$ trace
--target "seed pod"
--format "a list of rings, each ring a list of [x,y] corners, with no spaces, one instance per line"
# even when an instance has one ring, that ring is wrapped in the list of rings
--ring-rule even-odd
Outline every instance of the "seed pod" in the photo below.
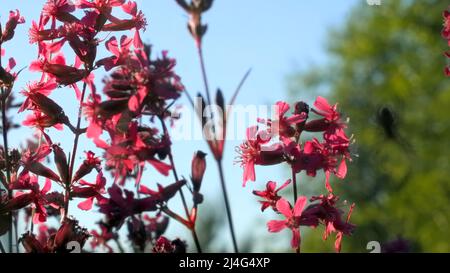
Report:
[[[69,182],[69,168],[67,160],[67,158],[64,152],[60,147],[60,146],[53,144],[55,145],[52,145],[54,156],[54,160],[58,170],[58,172],[61,178],[62,182],[67,183]]]
[[[201,151],[197,151],[194,155],[191,165],[191,180],[193,184],[194,193],[195,192],[199,192],[200,190],[201,184],[206,168],[206,161],[205,159],[206,153],[205,153]]]
[[[0,214],[3,214],[11,211],[18,210],[27,206],[32,203],[33,199],[33,197],[31,193],[25,193],[27,194],[22,194],[15,197],[6,202],[7,203],[0,207]]]
[[[111,100],[105,101],[99,104],[98,111],[96,114],[101,116],[105,118],[108,118],[112,116],[122,112],[126,109],[128,104],[128,100],[126,99],[123,99],[119,100]]]
[[[32,162],[27,164],[23,167],[29,171],[39,176],[43,176],[55,181],[61,182],[61,180],[59,176],[50,169],[42,164],[38,162]]]
[[[60,117],[63,112],[63,111],[62,107],[57,104],[56,102],[44,95],[38,92],[33,92],[35,93],[30,93],[29,92],[28,97],[39,109],[41,111],[48,116],[53,117]]]

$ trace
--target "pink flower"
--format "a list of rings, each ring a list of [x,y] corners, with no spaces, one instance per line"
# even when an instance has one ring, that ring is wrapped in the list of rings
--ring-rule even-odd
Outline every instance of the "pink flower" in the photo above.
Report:
[[[79,168],[72,179],[72,182],[77,181],[83,177],[88,174],[94,169],[95,169],[100,172],[101,168],[101,160],[97,157],[95,157],[95,155],[92,151],[88,151],[87,153],[86,151],[86,158],[80,166]]]
[[[87,229],[80,227],[77,220],[69,218],[65,218],[62,222],[60,227],[54,236],[52,250],[57,253],[67,253],[71,249],[67,247],[68,243],[73,242],[77,242],[82,249],[86,241],[90,236]]]
[[[22,155],[21,161],[21,165],[24,167],[24,171],[29,171],[37,175],[46,177],[54,181],[60,182],[61,180],[57,174],[47,167],[40,163],[47,155],[51,153],[51,149],[49,145],[45,144],[41,144],[37,151],[33,151],[29,150],[25,151]]]
[[[97,142],[98,146],[106,151],[106,165],[113,169],[113,174],[115,178],[120,184],[124,184],[127,176],[134,172],[139,176],[145,163],[146,162],[153,166],[157,171],[166,176],[168,175],[172,166],[160,160],[164,158],[167,154],[167,150],[171,142],[164,138],[160,138],[155,134],[158,132],[151,128],[139,127],[137,123],[133,121],[128,124],[128,130],[126,134],[119,132],[114,126],[108,129],[111,139],[111,144],[101,141]]]
[[[279,144],[263,147],[262,144],[267,144],[271,139],[262,133],[258,132],[258,128],[255,126],[247,128],[246,141],[239,146],[238,151],[240,154],[240,165],[244,168],[243,179],[243,185],[244,187],[247,181],[256,181],[255,169],[255,165],[272,165],[280,163],[284,161],[284,150],[283,146]]]
[[[340,116],[338,112],[336,111],[337,107],[337,104],[332,106],[329,105],[328,101],[324,98],[319,96],[314,103],[315,108],[312,109],[312,111],[319,115],[323,116],[328,122],[331,122],[339,120]]]
[[[286,116],[286,113],[289,111],[290,107],[288,103],[281,101],[276,102],[277,120],[272,120],[270,119],[266,121],[260,120],[261,123],[266,123],[269,128],[268,132],[272,134],[272,135],[277,134],[279,135],[281,139],[290,138],[296,135],[296,130],[295,125],[304,122],[306,119],[306,113],[294,114],[289,117]]]
[[[15,10],[17,11],[10,11],[9,18],[6,24],[4,29],[0,32],[2,34],[0,38],[0,42],[2,43],[12,39],[14,36],[17,25],[25,23],[25,19],[21,16],[19,10]]]
[[[33,109],[32,104],[33,104],[32,100],[29,96],[33,94],[39,93],[46,96],[49,96],[53,90],[57,88],[57,83],[53,80],[49,80],[45,81],[37,81],[30,83],[28,83],[26,88],[20,93],[25,96],[26,96],[26,98],[19,110],[20,113],[26,109]]]
[[[83,180],[79,180],[78,184],[84,187],[74,186],[72,188],[72,196],[80,198],[86,198],[86,200],[78,204],[78,208],[82,210],[90,210],[92,207],[94,199],[96,199],[98,203],[107,202],[106,198],[101,195],[106,193],[105,188],[106,183],[106,179],[103,177],[103,173],[100,171],[97,175],[95,184],[90,183]]]
[[[276,188],[276,182],[271,181],[267,182],[265,191],[259,191],[255,190],[254,189],[253,194],[263,198],[265,200],[259,201],[262,204],[261,211],[263,211],[270,206],[275,211],[277,211],[276,206],[277,201],[281,199],[281,196],[278,195],[278,192],[290,184],[291,180],[289,179],[282,185],[277,189]]]
[[[21,123],[25,126],[34,127],[42,131],[44,129],[49,127],[53,127],[58,130],[63,130],[63,126],[58,118],[53,116],[48,116],[39,111],[34,111],[33,114],[27,116],[25,120]]]
[[[125,2],[127,0],[95,0],[91,1],[85,0],[79,0],[76,5],[78,8],[85,9],[95,9],[99,12],[106,16],[110,14],[109,13],[112,7],[117,7],[122,6]]]
[[[32,21],[32,25],[30,29],[29,30],[29,43],[32,44],[41,42],[45,41],[49,41],[63,37],[61,32],[60,29],[44,29],[44,28],[43,24],[39,25],[34,21]]]
[[[311,141],[306,141],[304,145],[303,151],[296,153],[295,158],[294,167],[297,173],[302,170],[306,171],[307,175],[315,177],[317,170],[321,169],[325,172],[326,180],[325,184],[328,191],[331,192],[333,191],[329,182],[331,173],[335,174],[339,179],[345,178],[347,171],[347,167],[345,159],[342,155],[336,154],[330,146],[325,143],[321,143],[315,138]],[[342,158],[341,162],[338,165],[338,159]]]
[[[48,179],[46,179],[45,184],[41,190],[39,190],[39,186],[37,178],[38,177],[22,176],[23,181],[18,184],[16,182],[11,189],[30,190],[30,192],[17,192],[14,198],[8,201],[5,206],[2,207],[2,210],[11,211],[20,209],[25,207],[29,205],[29,204],[33,204],[35,211],[33,219],[33,223],[38,223],[45,222],[47,218],[47,211],[45,207],[48,203],[46,197],[46,195],[49,191],[51,187],[51,181]]]
[[[130,1],[126,4],[122,5],[122,9],[127,13],[133,17],[130,19],[120,19],[113,17],[109,17],[111,23],[105,24],[102,29],[104,31],[121,31],[134,29],[135,33],[133,41],[136,48],[143,48],[143,44],[139,32],[140,29],[145,29],[147,22],[145,17],[142,11],[138,11],[136,5],[135,1]]]
[[[355,227],[353,224],[349,223],[350,218],[352,211],[354,207],[354,204],[351,205],[349,211],[345,220],[343,218],[343,211],[338,208],[337,205],[338,197],[332,194],[327,195],[315,196],[311,198],[311,201],[320,201],[320,203],[309,206],[304,212],[305,215],[313,216],[325,226],[325,230],[323,236],[323,240],[327,239],[331,233],[336,233],[335,249],[339,253],[343,235],[351,235]]]
[[[90,75],[86,70],[82,70],[65,64],[65,59],[61,54],[52,59],[53,62],[51,64],[48,60],[44,59],[37,60],[32,62],[29,67],[30,71],[37,71],[46,73],[50,78],[55,80],[58,84],[65,85],[70,85],[82,80]]]
[[[97,62],[97,65],[102,64],[105,68],[106,72],[110,70],[114,67],[121,65],[125,65],[127,61],[130,61],[130,47],[132,43],[132,39],[128,38],[127,36],[123,35],[120,40],[120,48],[115,36],[111,37],[106,43],[106,47],[110,52],[114,54],[114,56],[102,60]]]
[[[102,246],[107,249],[108,253],[112,253],[113,251],[112,247],[107,243],[112,240],[117,239],[118,235],[116,233],[112,232],[110,228],[104,223],[99,221],[98,225],[99,225],[101,230],[100,233],[95,230],[93,230],[89,233],[91,234],[93,238],[90,244],[91,248],[95,249],[100,246]]]
[[[42,10],[43,24],[45,24],[51,19],[53,25],[56,19],[63,22],[72,22],[77,21],[77,18],[70,14],[75,11],[75,7],[70,1],[66,0],[48,0],[44,6]]]
[[[322,116],[324,118],[311,121],[306,123],[304,129],[311,132],[317,132],[324,131],[324,138],[326,139],[338,131],[343,129],[347,127],[345,122],[342,121],[340,114],[337,110],[337,104],[330,106],[328,102],[325,98],[318,96],[314,104],[314,108],[311,110],[318,115]]]
[[[286,228],[291,229],[292,233],[291,248],[298,248],[300,245],[300,240],[301,240],[299,228],[299,220],[302,215],[302,212],[307,202],[307,198],[304,196],[300,196],[297,200],[293,209],[289,203],[286,199],[282,198],[276,203],[276,208],[281,214],[285,216],[286,220],[273,220],[268,222],[267,225],[269,232],[278,232]]]

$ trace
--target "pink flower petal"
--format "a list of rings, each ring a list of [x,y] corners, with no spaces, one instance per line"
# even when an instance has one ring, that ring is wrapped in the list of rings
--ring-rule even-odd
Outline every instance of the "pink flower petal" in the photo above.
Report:
[[[282,230],[287,227],[286,225],[286,221],[284,220],[272,220],[267,223],[268,231],[271,232],[278,232]]]
[[[346,161],[347,160],[343,159],[340,164],[337,171],[336,176],[341,179],[345,178],[347,172],[347,168]]]
[[[78,204],[78,208],[82,209],[80,210],[84,210],[86,211],[91,209],[93,204],[94,197],[91,197],[82,202]]]
[[[287,218],[289,218],[293,216],[291,207],[289,203],[286,199],[282,198],[281,199],[277,201],[276,206],[277,210],[281,213]]]
[[[244,167],[243,180],[243,186],[245,187],[247,181],[255,181],[256,179],[255,175],[254,162],[252,161],[250,161],[246,163]]]
[[[303,196],[299,196],[297,200],[294,207],[294,214],[296,217],[300,217],[305,206],[307,202],[307,197]]]
[[[115,56],[119,56],[120,54],[120,52],[118,46],[118,42],[115,36],[113,36],[105,43],[107,50],[114,54]]]
[[[165,176],[168,176],[169,172],[172,168],[171,169],[171,165],[169,165],[163,162],[156,160],[148,160],[149,163],[159,172]]]
[[[287,186],[291,183],[291,179],[289,179],[285,181],[286,182],[282,184],[277,190],[277,192],[281,190]]]
[[[44,194],[48,192],[51,188],[51,182],[49,178],[46,178],[44,186],[41,191],[42,194]]]
[[[320,96],[319,95],[314,103],[314,106],[316,109],[322,111],[320,112],[330,113],[331,107],[326,99]]]
[[[279,117],[285,116],[284,115],[290,108],[290,107],[288,103],[282,101],[278,101],[276,104],[277,113]]]

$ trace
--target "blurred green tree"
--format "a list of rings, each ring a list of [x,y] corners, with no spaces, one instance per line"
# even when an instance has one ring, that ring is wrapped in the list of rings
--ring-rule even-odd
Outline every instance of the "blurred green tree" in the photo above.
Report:
[[[356,136],[353,153],[358,155],[350,166],[347,178],[343,181],[334,181],[336,192],[346,199],[357,204],[352,219],[357,228],[353,236],[344,238],[342,252],[370,252],[365,248],[369,241],[385,242],[394,239],[399,235],[411,242],[411,251],[450,252],[450,124],[450,80],[444,76],[446,42],[440,36],[443,21],[442,13],[448,6],[448,1],[430,0],[400,0],[396,1],[382,1],[381,6],[369,6],[364,1],[355,7],[344,26],[331,32],[328,38],[329,63],[322,67],[317,67],[294,73],[289,79],[291,99],[308,99],[320,94],[339,104],[344,115],[350,117],[350,132]],[[320,243],[321,230],[305,233],[303,251],[333,251],[332,242]]]

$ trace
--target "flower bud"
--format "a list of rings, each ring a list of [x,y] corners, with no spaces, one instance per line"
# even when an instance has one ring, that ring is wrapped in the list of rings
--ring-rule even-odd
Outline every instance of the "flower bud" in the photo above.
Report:
[[[100,169],[101,160],[95,156],[94,152],[89,151],[86,153],[87,159],[83,161],[79,168],[76,172],[72,179],[72,182],[77,181],[84,177],[86,175],[90,173],[94,168],[98,170]]]
[[[302,101],[295,103],[295,107],[294,114],[299,114],[304,113],[308,114],[309,112],[309,105],[306,103]]]
[[[43,176],[52,180],[60,182],[61,180],[59,176],[50,169],[42,164],[38,162],[31,162],[27,164],[26,163],[25,167],[27,170],[39,176]]]
[[[205,159],[206,153],[205,153],[201,151],[197,151],[194,155],[191,166],[191,180],[193,184],[194,192],[198,192],[200,189],[201,184],[206,168],[206,161]]]
[[[296,132],[297,136],[299,136],[303,130],[306,122],[308,118],[309,112],[309,105],[306,103],[302,101],[300,101],[296,103],[295,106],[294,114],[302,115],[304,116],[304,120],[296,124],[295,129],[296,127]]]
[[[54,144],[53,146],[52,144],[54,156],[54,160],[61,178],[62,182],[67,183],[69,182],[69,169],[67,161],[67,158],[64,152],[60,147],[60,146]]]
[[[0,41],[3,42],[10,40],[14,37],[15,32],[15,28],[16,28],[18,24],[21,24],[25,22],[24,18],[21,16],[18,10],[14,11],[10,11],[9,19],[6,24],[5,28],[0,38]]]
[[[202,24],[201,20],[202,14],[212,7],[213,0],[194,0],[189,4],[184,0],[175,0],[190,16],[188,24],[188,29],[195,40],[198,47],[201,43],[202,37],[206,32],[207,26]]]
[[[63,114],[63,110],[56,102],[44,95],[38,92],[28,93],[28,98],[37,106],[39,110],[45,114],[50,117],[59,117]]]
[[[33,197],[31,193],[25,193],[27,194],[22,194],[15,197],[11,199],[4,204],[0,207],[0,214],[3,214],[11,211],[18,210],[27,206],[32,203],[33,199]]]

